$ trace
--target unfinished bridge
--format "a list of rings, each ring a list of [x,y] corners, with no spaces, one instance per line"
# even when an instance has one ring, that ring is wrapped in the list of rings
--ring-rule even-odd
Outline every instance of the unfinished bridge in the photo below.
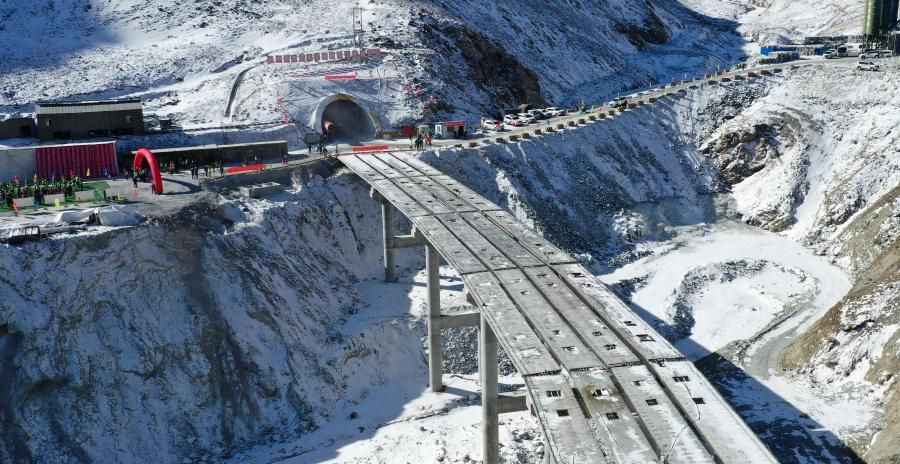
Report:
[[[615,463],[775,463],[774,457],[693,364],[573,258],[524,225],[506,211],[435,168],[409,155],[384,153],[338,157],[341,162],[370,185],[372,196],[380,202],[383,218],[385,279],[394,280],[394,249],[424,246],[428,279],[430,388],[442,392],[441,328],[479,326],[479,368],[481,383],[483,448],[484,464],[497,464],[499,459],[498,414],[528,409],[538,419],[546,444],[545,462],[557,464]],[[440,305],[439,267],[443,259],[461,275],[472,307],[470,311],[450,313]],[[497,347],[501,345],[526,383],[527,394],[525,402],[498,393]],[[393,228],[393,214],[398,211],[408,219],[413,229],[400,236]]]

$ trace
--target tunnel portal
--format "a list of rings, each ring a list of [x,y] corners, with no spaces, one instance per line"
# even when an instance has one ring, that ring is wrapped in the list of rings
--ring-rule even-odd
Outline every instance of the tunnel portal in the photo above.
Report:
[[[333,101],[326,106],[322,114],[321,127],[327,131],[328,142],[357,143],[373,139],[375,135],[375,127],[369,115],[360,105],[351,100],[342,99]]]

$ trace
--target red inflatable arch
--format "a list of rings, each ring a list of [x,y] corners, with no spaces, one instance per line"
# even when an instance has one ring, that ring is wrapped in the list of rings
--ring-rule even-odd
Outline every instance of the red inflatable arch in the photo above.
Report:
[[[163,185],[160,168],[158,162],[153,154],[148,149],[142,148],[136,151],[133,164],[133,169],[137,172],[141,170],[145,161],[149,166],[150,171],[152,178],[152,184],[154,192],[158,194],[163,194]]]

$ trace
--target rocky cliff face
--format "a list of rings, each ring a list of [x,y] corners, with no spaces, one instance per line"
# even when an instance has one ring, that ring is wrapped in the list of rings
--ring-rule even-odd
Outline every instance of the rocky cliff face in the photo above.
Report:
[[[412,329],[403,325],[372,325],[366,333],[348,336],[335,329],[361,307],[353,284],[380,271],[379,211],[360,181],[341,175],[326,184],[319,179],[276,201],[204,203],[144,226],[32,244],[19,248],[5,247],[0,255],[0,322],[8,326],[0,344],[0,462],[146,462],[219,461],[244,446],[296,437],[316,428],[338,402],[354,398],[389,379],[397,358],[385,358],[383,352],[408,352],[414,364],[424,368],[418,336],[397,336]],[[363,385],[351,380],[354,376],[367,379]]]
[[[877,433],[855,438],[850,442],[868,462],[898,462],[898,395],[896,381],[900,361],[900,307],[898,303],[897,275],[900,229],[897,185],[900,181],[897,126],[898,90],[892,71],[872,74],[839,67],[825,70],[798,69],[782,84],[768,88],[764,95],[743,105],[709,137],[703,150],[734,193],[738,210],[748,223],[789,234],[830,257],[854,275],[855,285],[847,297],[785,351],[785,366],[832,390],[852,392],[881,400],[886,414],[875,424]]]
[[[879,432],[870,443],[863,441],[855,445],[865,452],[868,463],[889,463],[900,462],[900,442],[896,441],[900,433],[900,389],[897,378],[900,373],[900,189],[894,189],[852,221],[841,235],[838,256],[845,258],[855,272],[856,284],[847,296],[798,340],[794,342],[785,354],[785,364],[824,384],[852,384],[884,399],[885,414]]]
[[[502,108],[525,103],[575,106],[582,101],[593,102],[625,89],[645,86],[716,68],[716,64],[735,62],[743,55],[740,38],[734,31],[736,24],[703,16],[675,1],[630,1],[616,0],[605,2],[566,1],[553,6],[549,15],[547,2],[532,0],[501,1],[489,3],[470,0],[422,0],[414,6],[417,12],[411,25],[424,46],[438,53],[423,55],[417,64],[423,69],[422,78],[430,93],[459,112],[458,116],[491,115]],[[483,58],[494,58],[501,66]],[[535,98],[538,89],[542,98]]]

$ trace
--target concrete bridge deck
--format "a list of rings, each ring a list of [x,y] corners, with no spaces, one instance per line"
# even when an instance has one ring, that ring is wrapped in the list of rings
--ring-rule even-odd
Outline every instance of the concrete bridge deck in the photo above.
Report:
[[[429,358],[432,390],[442,390],[440,328],[480,325],[479,366],[482,387],[484,463],[498,463],[498,414],[527,407],[538,419],[548,446],[547,461],[554,464],[659,462],[676,463],[757,463],[778,462],[692,363],[569,255],[553,245],[499,207],[438,170],[409,155],[392,153],[339,156],[340,161],[372,186],[372,195],[382,203],[386,280],[393,280],[393,251],[401,247],[424,246],[429,286]],[[475,314],[451,315],[441,312],[438,269],[442,258],[461,275]],[[528,391],[526,406],[497,394],[497,345],[501,345],[525,380]],[[391,226],[395,208],[412,222],[413,229],[409,235],[397,235]]]

